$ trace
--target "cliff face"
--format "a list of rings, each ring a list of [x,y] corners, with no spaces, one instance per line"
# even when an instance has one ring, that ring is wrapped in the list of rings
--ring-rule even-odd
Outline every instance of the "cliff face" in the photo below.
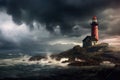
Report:
[[[84,65],[98,65],[103,62],[104,64],[104,61],[109,61],[108,63],[112,62],[113,63],[117,64],[117,66],[120,62],[120,58],[117,57],[112,54],[116,53],[120,53],[120,52],[111,50],[109,47],[110,46],[106,43],[100,43],[102,44],[98,44],[98,45],[85,48],[81,47],[78,45],[74,46],[72,49],[62,52],[58,54],[54,54],[50,56],[52,58],[57,60],[61,60],[63,58],[68,58],[68,59],[67,61],[63,61],[63,63],[67,62],[71,63],[68,65],[79,65],[77,66]],[[39,60],[46,57],[39,56],[41,57],[38,56],[35,56],[33,57],[32,57],[29,59],[30,61]]]

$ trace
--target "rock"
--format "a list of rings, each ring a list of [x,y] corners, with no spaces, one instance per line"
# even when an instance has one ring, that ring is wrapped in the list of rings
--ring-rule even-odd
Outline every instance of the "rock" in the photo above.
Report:
[[[92,63],[87,61],[85,62],[74,61],[74,62],[69,63],[68,66],[89,66],[98,65],[100,63]]]
[[[66,51],[62,52],[58,54],[54,54],[50,56],[52,58],[60,61],[62,58],[68,58],[68,59],[67,61],[63,61],[62,63],[66,63],[68,62],[70,63],[69,66],[81,66],[94,65],[98,65],[103,61],[109,61],[116,64],[120,63],[120,58],[117,57],[112,55],[111,54],[117,53],[117,54],[120,53],[120,52],[117,51],[117,52],[110,49],[108,44],[106,43],[102,43],[95,46],[93,46],[86,48],[81,47],[78,45],[74,46],[73,48]],[[34,61],[39,60],[47,57],[39,55],[38,56],[34,56],[29,59],[29,61]],[[76,61],[75,59],[84,60],[85,62]],[[112,53],[110,54],[108,53]]]
[[[44,58],[47,58],[45,56],[39,55],[35,55],[37,56],[33,56],[28,60],[31,61],[38,61]]]
[[[83,48],[78,45],[76,46],[71,49],[60,53],[56,55],[52,55],[52,58],[56,58],[56,60],[60,60],[62,58],[69,58],[70,62],[71,61],[75,60],[76,57],[81,57],[82,59],[82,53],[83,55],[86,51],[87,50]]]
[[[108,47],[109,47],[108,43],[102,43],[94,46],[90,46],[92,47],[87,48],[87,52],[99,52],[108,51]]]
[[[60,63],[67,63],[71,61],[69,61],[65,60],[67,61],[63,61]]]

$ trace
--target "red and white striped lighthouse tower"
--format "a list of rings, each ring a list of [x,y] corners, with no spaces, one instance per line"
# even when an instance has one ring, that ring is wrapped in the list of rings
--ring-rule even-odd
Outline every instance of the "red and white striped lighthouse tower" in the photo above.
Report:
[[[91,37],[95,38],[97,42],[99,39],[98,28],[98,24],[97,17],[95,15],[92,19],[91,27],[92,25],[91,30]]]

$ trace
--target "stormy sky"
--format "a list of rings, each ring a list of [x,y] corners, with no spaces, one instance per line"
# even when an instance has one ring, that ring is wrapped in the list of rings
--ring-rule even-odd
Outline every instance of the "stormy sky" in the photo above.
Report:
[[[114,43],[111,44],[115,44],[119,43],[120,27],[120,0],[0,0],[0,46],[0,50],[4,50],[8,49],[12,50],[13,49],[19,49],[25,51],[33,50],[37,51],[48,51],[56,49],[62,50],[68,48],[70,48],[72,45],[81,44],[82,39],[87,35],[90,35],[90,30],[91,26],[90,25],[91,19],[95,14],[98,18],[99,23],[99,27],[100,41],[103,41],[101,42],[112,40]],[[63,46],[68,46],[64,49]]]

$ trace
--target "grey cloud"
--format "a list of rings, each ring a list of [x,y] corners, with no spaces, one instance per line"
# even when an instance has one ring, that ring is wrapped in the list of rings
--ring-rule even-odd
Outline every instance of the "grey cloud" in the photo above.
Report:
[[[104,31],[105,32],[101,32],[101,37],[103,34],[112,35],[120,35],[119,30],[120,30],[119,25],[120,25],[119,22],[113,25],[111,24],[115,21],[113,19],[117,20],[116,19],[118,18],[109,19],[108,17],[110,16],[107,14],[116,15],[117,12],[119,10],[114,10],[115,13],[110,13],[102,14],[103,11],[111,8],[114,9],[119,9],[119,7],[120,1],[118,0],[0,0],[0,6],[1,10],[6,10],[7,14],[12,16],[13,21],[17,24],[20,25],[24,23],[28,25],[31,30],[34,29],[34,22],[38,23],[37,24],[40,29],[39,24],[47,25],[46,26],[46,30],[50,31],[49,32],[54,34],[54,31],[55,27],[59,25],[61,30],[60,30],[63,35],[75,36],[79,36],[79,37],[87,33],[90,33],[90,26],[89,21],[91,18],[91,17],[95,15],[98,16],[99,22],[100,23],[99,27],[100,31]],[[47,45],[47,43],[48,39],[53,40],[54,40],[54,37],[49,38],[41,40],[41,37],[39,37],[38,41],[36,41],[29,39],[25,38],[24,40],[22,37],[22,40],[19,45],[16,44],[8,41],[1,37],[0,42],[2,43],[0,46],[1,49],[20,49],[25,51],[40,50],[42,50],[41,51],[49,48],[52,46]],[[76,26],[77,23],[79,30],[76,31],[72,29]],[[38,35],[43,33],[40,33],[39,33],[35,35],[38,36],[40,36]],[[46,33],[46,32],[42,34],[44,35],[42,36],[48,36],[44,34]],[[60,36],[57,35],[59,38],[61,35]],[[113,27],[116,26],[116,28]],[[106,22],[107,21],[109,22]],[[109,30],[110,29],[112,30]],[[39,43],[41,44],[38,44]]]
[[[74,25],[76,25],[75,21],[80,21],[80,22],[84,20],[85,21],[89,19],[94,15],[98,15],[99,13],[100,12],[108,7],[119,6],[119,0],[91,0],[93,1],[85,0],[0,0],[0,4],[1,8],[2,8],[6,9],[8,14],[12,15],[13,19],[13,21],[19,24],[25,23],[30,26],[31,30],[33,26],[32,27],[33,21],[41,22],[39,23],[44,24],[46,24],[46,29],[51,32],[54,32],[54,26],[60,25],[61,30],[62,34],[67,34],[68,36],[71,31],[72,33],[72,29]],[[87,25],[81,23],[81,26]]]

